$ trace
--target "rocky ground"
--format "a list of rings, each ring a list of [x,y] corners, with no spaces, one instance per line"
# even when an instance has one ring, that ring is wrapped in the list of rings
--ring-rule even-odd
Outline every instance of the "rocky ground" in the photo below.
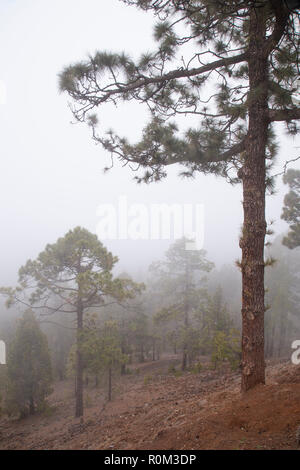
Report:
[[[267,370],[267,382],[265,386],[259,386],[242,396],[240,392],[240,378],[238,373],[224,372],[217,372],[204,367],[200,373],[187,372],[181,375],[171,372],[170,366],[179,364],[178,358],[169,356],[159,361],[146,363],[135,367],[130,375],[118,379],[115,383],[113,400],[107,403],[105,399],[105,391],[103,387],[96,389],[91,383],[85,390],[85,415],[83,421],[73,419],[74,405],[74,394],[72,381],[61,382],[55,385],[54,391],[49,400],[49,409],[42,414],[20,420],[4,417],[0,421],[0,449],[125,449],[165,450],[228,449],[298,449],[296,438],[296,430],[300,425],[300,367],[285,361],[269,364]]]

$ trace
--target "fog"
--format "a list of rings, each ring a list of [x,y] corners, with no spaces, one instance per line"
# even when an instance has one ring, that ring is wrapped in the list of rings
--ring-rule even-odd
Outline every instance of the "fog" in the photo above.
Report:
[[[90,130],[83,125],[71,124],[72,116],[67,104],[67,97],[58,92],[58,75],[64,66],[81,59],[96,50],[125,51],[135,57],[153,47],[152,31],[153,17],[126,6],[118,1],[80,0],[2,0],[0,8],[1,82],[0,129],[1,181],[0,286],[16,283],[18,268],[29,258],[34,258],[44,247],[79,224],[95,233],[98,222],[97,209],[100,204],[108,203],[117,204],[119,196],[126,195],[129,204],[142,203],[149,205],[153,203],[205,204],[205,230],[204,247],[208,253],[207,257],[219,266],[225,263],[231,264],[239,257],[238,238],[242,221],[241,186],[233,187],[224,180],[211,176],[198,175],[194,180],[182,180],[178,178],[179,168],[171,167],[167,179],[155,184],[138,185],[133,181],[134,173],[127,167],[115,166],[107,175],[101,170],[110,163],[110,156],[92,142]],[[120,258],[119,269],[136,273],[146,270],[151,261],[162,256],[172,240],[120,240],[105,240],[105,245]],[[146,118],[146,112],[138,106],[127,105],[101,115],[100,123],[106,128],[113,127],[133,140],[138,137]],[[274,230],[277,235],[288,227],[280,218],[283,197],[287,190],[278,177],[276,195],[267,197],[267,220],[275,220]],[[297,142],[286,138],[283,129],[278,127],[278,141],[280,148],[274,173],[281,172],[284,162],[297,156]],[[291,166],[300,168],[298,161]]]
[[[295,55],[296,21],[288,9],[300,2],[282,2],[282,12],[276,2],[220,2],[84,0],[0,0],[0,154],[1,158],[0,183],[0,449],[104,449],[111,455],[103,463],[138,463],[129,457],[119,460],[118,450],[148,449],[175,450],[174,461],[188,450],[202,449],[296,449],[300,446],[299,406],[300,360],[300,255],[298,225],[287,225],[281,217],[297,216],[300,193],[299,172],[288,172],[285,186],[282,178],[288,168],[300,170],[299,138],[288,136],[283,123],[272,124],[278,151],[267,177],[274,176],[274,190],[266,195],[267,246],[263,254],[264,232],[261,195],[264,187],[259,159],[267,130],[267,113],[263,105],[269,92],[269,121],[286,116],[297,118],[290,106],[277,113],[277,102],[284,107],[294,90],[289,88],[298,70]],[[187,180],[179,176],[187,167],[167,164],[183,154],[192,173],[195,167],[210,168],[229,157],[219,130],[240,143],[238,167],[246,158],[241,174],[244,180],[246,221],[243,228],[242,188],[221,177],[199,173]],[[152,33],[158,18],[124,3],[163,6],[181,17],[175,28],[190,28],[173,41],[172,26],[158,22],[156,36],[163,35],[157,57],[162,61],[158,67],[147,54],[158,49]],[[88,124],[75,122],[74,104],[68,100],[81,88],[92,104],[93,97],[84,79],[107,96]],[[156,143],[156,121],[148,128],[152,98],[170,114],[173,108],[168,92],[179,96],[172,121],[178,126],[179,141],[160,128]],[[136,183],[143,173],[132,161],[148,162],[148,137],[154,149],[151,164],[166,164],[167,177],[156,183]],[[108,131],[117,156],[119,141],[125,158],[115,162],[102,146],[95,144],[96,121],[102,137]],[[93,61],[95,51],[123,53],[137,60],[143,54],[149,57],[132,73],[131,61],[119,56],[120,69],[103,54]],[[244,130],[236,125],[248,106],[249,134],[242,140]],[[92,69],[69,67],[90,58],[97,76],[91,79]],[[182,75],[192,91],[187,93],[171,78]],[[167,78],[141,79],[140,69],[150,76],[167,73]],[[116,83],[98,86],[98,75]],[[227,96],[225,81],[238,80]],[[220,119],[215,129],[207,117],[216,111],[214,119]],[[194,91],[200,94],[198,104],[192,111]],[[268,65],[275,78],[267,84]],[[124,95],[126,76],[130,77],[131,85]],[[112,102],[121,89],[122,96],[115,107]],[[243,263],[238,243],[242,233]],[[173,61],[174,43],[181,46]],[[205,73],[205,88],[197,89]],[[42,253],[37,263],[25,263]],[[235,57],[226,57],[228,45]],[[207,119],[200,124],[197,117],[204,114]],[[181,145],[180,139],[187,136],[188,145]],[[189,128],[201,131],[184,135]],[[128,139],[114,141],[114,135]],[[162,147],[168,155],[161,159]],[[166,461],[173,463],[170,451]],[[245,69],[237,64],[246,60]],[[230,157],[230,166],[238,162]],[[208,60],[214,62],[201,67]]]

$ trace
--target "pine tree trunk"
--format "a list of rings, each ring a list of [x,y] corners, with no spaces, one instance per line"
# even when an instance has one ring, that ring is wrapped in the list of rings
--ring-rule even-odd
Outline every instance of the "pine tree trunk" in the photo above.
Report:
[[[269,328],[266,327],[266,321],[264,325],[265,337],[265,341],[264,350],[265,358],[267,358],[269,357],[270,347],[270,333]]]
[[[183,350],[182,361],[182,365],[181,367],[182,371],[185,371],[187,366],[187,354],[186,349]]]
[[[83,326],[83,311],[82,306],[80,301],[78,301],[77,312],[77,340],[76,363],[76,398],[75,417],[79,417],[83,416],[83,363],[81,351],[80,352],[81,347],[80,342],[81,344],[81,337]]]
[[[122,363],[121,366],[121,373],[122,377],[124,375],[126,375],[126,367],[125,363]]]
[[[122,330],[121,345],[121,351],[124,356],[126,351],[124,334],[125,324],[124,320],[122,318],[122,322],[121,326]],[[125,363],[122,363],[121,366],[121,375],[125,375],[126,373],[126,367]]]
[[[185,371],[189,360],[188,355],[188,348],[187,333],[189,325],[188,305],[187,301],[185,305],[184,322],[184,332],[185,336],[183,348],[182,362],[182,366],[181,367],[182,371]]]
[[[285,317],[284,322],[282,318],[280,324],[280,329],[279,348],[279,352],[278,356],[281,358],[284,357],[285,351],[286,333],[286,326],[287,320]]]
[[[265,157],[268,129],[267,110],[267,84],[268,74],[267,57],[263,50],[266,28],[263,10],[259,14],[254,10],[251,14],[250,31],[249,81],[250,85],[249,108],[249,129],[246,144],[245,161],[241,173],[243,184],[243,197],[244,219],[243,232],[240,242],[242,252],[242,391],[246,391],[259,384],[265,383],[264,336],[264,247],[266,230],[265,213]]]
[[[127,364],[123,363],[121,365],[121,375],[125,375],[126,373],[126,365]],[[121,350],[122,354],[125,354],[125,346],[123,342],[123,339],[121,345]]]
[[[108,371],[108,401],[111,401],[112,397],[112,371],[111,366]]]
[[[185,282],[185,288],[184,309],[184,333],[185,335],[183,348],[182,367],[181,366],[182,371],[185,371],[187,366],[188,358],[188,340],[187,335],[189,324],[189,305],[188,292],[190,279],[189,278],[189,271],[188,266],[186,263]]]
[[[61,369],[60,368],[58,373],[59,375],[59,380],[62,381],[64,380],[64,371]]]
[[[270,329],[268,337],[268,346],[266,350],[266,357],[271,358],[274,356],[274,346],[275,330],[275,326],[274,323]]]
[[[30,397],[29,409],[29,413],[30,415],[34,415],[35,413],[35,408],[33,396]]]
[[[270,356],[271,358],[275,356],[274,352],[275,336],[275,323],[272,328],[271,345],[270,352]]]
[[[141,345],[140,356],[140,362],[143,363],[145,362],[144,351],[144,346],[142,341]]]

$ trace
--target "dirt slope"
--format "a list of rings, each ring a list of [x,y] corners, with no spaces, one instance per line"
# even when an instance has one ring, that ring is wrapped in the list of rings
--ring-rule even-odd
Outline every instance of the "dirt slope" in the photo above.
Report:
[[[116,384],[113,402],[105,403],[103,389],[96,390],[91,385],[85,391],[86,410],[84,422],[72,418],[74,404],[73,387],[69,382],[56,385],[55,390],[49,401],[54,409],[46,415],[31,417],[21,421],[4,418],[0,421],[0,449],[148,449],[152,450],[209,449],[298,449],[295,437],[297,428],[300,424],[300,368],[287,362],[269,365],[267,369],[267,384],[256,388],[242,397],[239,391],[239,375],[230,373],[221,375],[213,371],[205,370],[198,374],[187,373],[179,377],[166,373],[171,363],[176,362],[176,358],[167,358],[158,362],[145,364],[139,367],[139,373],[123,378]]]

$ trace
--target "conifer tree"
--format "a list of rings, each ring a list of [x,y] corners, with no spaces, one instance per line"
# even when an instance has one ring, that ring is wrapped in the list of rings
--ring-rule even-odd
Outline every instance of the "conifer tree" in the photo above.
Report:
[[[300,246],[300,170],[290,169],[283,175],[283,182],[289,185],[290,189],[289,193],[285,196],[284,201],[284,205],[282,215],[281,217],[290,225],[290,230],[287,236],[283,238],[283,244],[292,249]]]
[[[299,334],[299,304],[300,298],[299,293],[300,254],[299,250],[293,252],[282,245],[282,236],[278,236],[273,242],[270,250],[271,256],[277,260],[274,267],[266,272],[266,302],[269,307],[266,312],[265,324],[266,334],[266,339],[265,352],[267,357],[283,357],[289,354],[292,341],[298,338]]]
[[[199,298],[199,294],[203,291],[203,286],[196,278],[196,274],[208,272],[212,269],[213,264],[206,259],[204,250],[187,250],[186,245],[189,239],[183,238],[176,241],[169,249],[166,253],[165,258],[162,262],[153,263],[151,270],[156,278],[156,282],[164,291],[169,304],[167,305],[156,314],[156,322],[161,322],[167,318],[171,319],[180,318],[182,324],[181,333],[183,354],[182,357],[182,370],[185,370],[189,361],[189,348],[191,327],[190,322],[190,316],[191,312]]]
[[[124,53],[97,52],[86,60],[66,67],[60,76],[60,89],[67,92],[72,99],[74,117],[91,125],[94,139],[122,163],[131,163],[145,169],[145,174],[136,177],[138,181],[156,181],[166,177],[168,165],[182,164],[184,176],[194,176],[196,172],[212,173],[225,176],[232,182],[241,182],[243,186],[244,225],[240,245],[242,252],[242,351],[242,390],[246,391],[257,384],[265,382],[264,341],[264,270],[265,266],[264,251],[266,230],[265,211],[265,198],[266,186],[270,181],[269,169],[276,150],[272,128],[273,122],[285,122],[290,133],[297,133],[296,120],[300,119],[300,110],[294,103],[292,97],[296,90],[299,73],[299,23],[297,12],[300,6],[296,0],[121,0],[126,4],[154,13],[157,19],[154,32],[158,47],[152,52],[144,54],[136,62]],[[150,121],[145,127],[140,142],[133,144],[110,129],[106,134],[97,130],[97,109],[106,103],[116,104],[133,100],[145,104],[152,115]],[[199,126],[179,131],[180,117],[184,117],[186,122],[189,116],[199,117]]]
[[[103,307],[109,304],[120,302],[132,298],[143,289],[143,285],[134,283],[131,279],[113,278],[112,270],[118,259],[109,252],[98,239],[96,235],[81,227],[69,231],[64,237],[58,239],[56,243],[47,245],[45,250],[41,252],[36,260],[29,260],[19,271],[19,284],[16,289],[2,287],[1,291],[8,296],[8,306],[15,302],[24,303],[39,311],[42,318],[58,312],[75,316],[76,346],[76,402],[75,417],[83,416],[83,371],[84,367],[81,346],[84,327],[84,318],[89,309]]]
[[[120,333],[117,322],[110,320],[112,321],[105,321],[100,329],[92,328],[87,328],[83,331],[82,342],[82,349],[83,361],[87,370],[97,376],[104,373],[107,374],[108,392],[108,401],[111,401],[112,397],[112,376],[116,369],[120,369],[120,366],[124,363],[126,363],[127,355],[123,354],[121,348],[121,342]]]
[[[9,348],[7,367],[7,378],[8,382],[7,393],[7,408],[9,412],[13,412],[18,411],[22,417],[32,414],[44,404],[45,399],[51,392],[52,372],[50,354],[46,336],[41,330],[38,322],[32,312],[28,309],[24,314],[18,325],[15,337]]]
[[[150,339],[149,328],[149,320],[144,310],[143,306],[138,306],[135,311],[130,323],[131,336],[134,349],[138,362],[144,363],[149,349],[150,344],[149,339]]]

